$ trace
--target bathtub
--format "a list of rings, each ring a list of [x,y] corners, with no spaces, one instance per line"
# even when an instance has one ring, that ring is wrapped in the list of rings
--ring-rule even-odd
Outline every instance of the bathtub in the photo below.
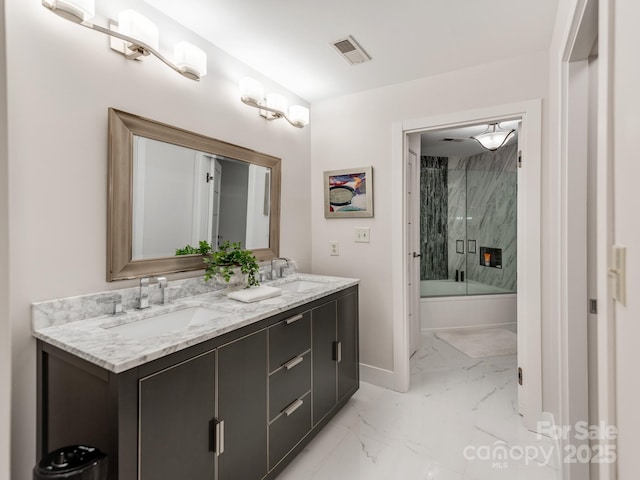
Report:
[[[420,318],[422,330],[432,330],[489,326],[502,326],[517,323],[517,294],[508,290],[471,280],[466,283],[449,280],[430,280],[421,282]]]

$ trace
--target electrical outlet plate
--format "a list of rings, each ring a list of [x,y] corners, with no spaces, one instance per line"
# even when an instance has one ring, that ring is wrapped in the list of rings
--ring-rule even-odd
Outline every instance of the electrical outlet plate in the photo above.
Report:
[[[362,227],[364,228],[355,228],[355,242],[360,243],[370,243],[370,228],[366,227]]]
[[[329,242],[330,250],[330,255],[333,256],[339,256],[339,242],[337,241],[331,241]]]

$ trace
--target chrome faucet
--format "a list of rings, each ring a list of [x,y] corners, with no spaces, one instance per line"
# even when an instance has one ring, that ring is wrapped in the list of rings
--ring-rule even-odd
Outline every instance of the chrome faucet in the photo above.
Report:
[[[110,314],[114,316],[124,312],[123,311],[122,295],[118,293],[107,297],[98,299],[97,302],[103,304],[111,304]]]
[[[150,304],[149,299],[150,298],[149,291],[149,286],[151,279],[148,277],[142,277],[140,280],[140,299],[138,309],[142,309],[149,308]],[[166,277],[154,277],[152,281],[157,282],[160,290],[160,304],[165,305],[169,303],[169,296],[167,291],[167,287],[168,283]]]
[[[157,281],[160,291],[160,304],[165,305],[169,304],[169,293],[167,290],[168,281],[167,281],[166,277],[155,277],[156,282]]]
[[[149,277],[141,277],[140,281],[139,304],[138,309],[144,309],[149,307]]]
[[[279,257],[277,258],[273,258],[271,261],[271,279],[282,278],[283,276],[283,269],[289,266],[289,258]],[[278,261],[282,261],[286,262],[286,267],[280,266],[280,268],[276,270],[276,265]]]

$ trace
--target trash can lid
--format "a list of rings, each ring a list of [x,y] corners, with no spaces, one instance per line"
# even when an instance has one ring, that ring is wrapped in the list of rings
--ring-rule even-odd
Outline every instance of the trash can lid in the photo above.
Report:
[[[37,469],[38,473],[45,474],[59,474],[77,471],[81,471],[88,466],[90,466],[105,457],[103,453],[95,447],[80,445],[73,445],[60,448],[44,456],[38,464]]]

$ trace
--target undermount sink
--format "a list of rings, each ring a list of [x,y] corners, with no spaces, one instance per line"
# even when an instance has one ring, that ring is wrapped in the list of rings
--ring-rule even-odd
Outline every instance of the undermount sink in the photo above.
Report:
[[[307,280],[295,280],[278,286],[280,289],[291,292],[302,292],[314,289],[322,286],[325,284],[322,282],[318,282]]]
[[[196,306],[161,314],[156,316],[132,321],[128,323],[112,326],[102,327],[112,332],[117,333],[130,338],[143,339],[161,335],[170,332],[181,330],[193,325],[213,320],[222,316],[228,315],[228,312]]]

